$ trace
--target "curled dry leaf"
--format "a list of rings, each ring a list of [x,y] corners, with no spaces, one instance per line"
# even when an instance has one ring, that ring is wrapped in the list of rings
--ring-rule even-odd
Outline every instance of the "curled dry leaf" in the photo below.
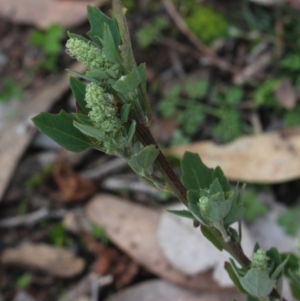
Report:
[[[162,253],[158,244],[157,234],[161,211],[144,207],[114,196],[106,194],[101,194],[94,197],[87,205],[85,209],[87,217],[94,223],[104,227],[106,233],[110,240],[131,257],[138,263],[153,273],[158,275],[172,282],[188,287],[201,290],[205,289],[210,290],[216,290],[221,289],[212,278],[210,271],[191,276],[187,276],[174,268],[168,263]]]
[[[62,199],[67,202],[73,202],[80,201],[90,196],[95,190],[95,186],[93,182],[80,178],[76,172],[72,169],[69,163],[65,159],[63,154],[58,160],[54,170],[54,179],[57,184],[59,188]]]
[[[0,258],[0,263],[10,265],[24,266],[30,269],[37,269],[49,274],[53,276],[64,278],[70,278],[75,276],[81,273],[85,266],[85,262],[82,258],[78,257],[68,250],[63,248],[55,247],[50,246],[45,244],[28,244],[13,248],[5,249]]]
[[[0,0],[0,16],[16,23],[27,24],[33,25],[39,28],[44,29],[55,23],[62,25],[64,27],[71,27],[86,21],[86,8],[87,4],[94,5],[104,5],[108,0],[88,1],[75,1],[37,0],[9,0],[11,1]]]
[[[131,283],[139,271],[139,267],[137,263],[131,260],[127,255],[122,253],[115,248],[103,246],[102,244],[91,237],[92,236],[85,235],[84,239],[88,249],[96,257],[96,261],[93,265],[93,270],[96,274],[104,276],[107,275],[112,275],[114,280],[114,286],[119,289]]]
[[[183,301],[181,300],[190,301],[230,301],[234,299],[244,301],[245,297],[240,294],[236,293],[224,292],[220,293],[216,292],[197,292],[183,288],[167,282],[160,280],[151,280],[134,286],[124,290],[109,298],[104,301],[173,301]]]
[[[219,165],[230,180],[235,181],[258,183],[279,183],[295,179],[300,177],[300,127],[296,127],[288,130],[261,134],[254,136],[248,136],[242,137],[230,143],[223,145],[218,145],[210,141],[205,141],[183,146],[174,147],[164,151],[165,155],[174,155],[180,157],[187,151],[199,154],[205,164],[211,167],[215,167]]]

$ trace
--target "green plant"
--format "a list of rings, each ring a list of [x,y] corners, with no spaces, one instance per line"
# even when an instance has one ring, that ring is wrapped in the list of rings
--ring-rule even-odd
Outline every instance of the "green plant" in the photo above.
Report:
[[[243,201],[243,206],[244,204],[246,210],[245,211],[244,217],[247,221],[251,222],[255,221],[258,217],[267,213],[268,211],[268,207],[263,203],[260,200],[257,196],[257,192],[254,190],[252,190],[247,193],[244,194]]]
[[[198,81],[192,80],[183,85],[175,84],[167,91],[164,98],[159,104],[158,109],[163,117],[176,117],[177,124],[180,126],[180,130],[175,131],[171,141],[171,145],[184,144],[189,142],[191,137],[199,130],[206,120],[206,116],[212,116],[217,120],[213,123],[212,130],[212,135],[217,139],[227,142],[241,136],[244,131],[244,125],[241,118],[240,113],[236,106],[242,101],[244,94],[243,90],[239,87],[231,86],[227,87],[214,98],[214,106],[205,104],[204,102],[209,90],[209,85],[207,81],[203,80]]]
[[[277,221],[280,226],[284,229],[286,233],[292,236],[293,236],[297,234],[299,229],[300,229],[300,206],[299,206],[292,208],[288,209],[284,212],[279,215]]]
[[[49,238],[52,244],[59,247],[66,245],[68,245],[68,241],[66,237],[66,230],[63,224],[61,223],[58,224],[52,227],[49,233]]]
[[[32,277],[30,273],[26,273],[18,277],[16,284],[17,289],[22,290],[23,290],[29,287],[29,286],[31,282]]]
[[[207,43],[211,43],[218,38],[223,37],[227,35],[229,26],[226,20],[223,15],[212,8],[213,7],[207,6],[202,5],[197,7],[195,7],[192,12],[189,16],[185,18],[186,23],[190,28],[203,42]]]
[[[93,237],[101,241],[103,245],[107,246],[109,243],[109,239],[106,234],[105,232],[105,228],[100,226],[94,225],[92,227],[92,233]]]
[[[241,246],[241,220],[245,211],[242,201],[243,186],[237,185],[233,190],[220,167],[207,168],[198,155],[186,152],[181,162],[182,174],[182,182],[177,176],[160,150],[150,131],[151,112],[146,92],[146,70],[144,64],[137,66],[133,55],[123,7],[119,0],[112,0],[112,18],[108,17],[96,8],[88,6],[88,16],[91,26],[88,36],[91,40],[69,33],[70,38],[67,43],[68,52],[87,66],[88,71],[84,73],[69,72],[89,82],[85,84],[75,77],[71,77],[70,82],[71,88],[81,112],[69,114],[63,111],[56,115],[42,113],[32,119],[38,128],[68,150],[78,152],[91,147],[109,154],[117,155],[125,159],[134,172],[151,185],[161,190],[172,193],[186,206],[185,210],[169,212],[193,220],[195,225],[200,225],[201,232],[217,249],[226,251],[233,257],[225,265],[226,270],[237,287],[254,300],[266,301],[285,300],[281,295],[280,286],[285,265],[292,264],[289,256],[280,255],[277,249],[263,250],[256,243],[251,260],[244,253]],[[294,270],[290,270],[289,279],[292,285],[299,286],[300,278]],[[231,225],[238,222],[238,230],[234,230]],[[160,173],[153,172],[155,166]],[[299,269],[298,263],[293,267]]]
[[[57,64],[57,57],[62,47],[60,41],[64,35],[64,31],[60,24],[53,24],[45,31],[34,31],[30,34],[29,39],[33,45],[37,47],[42,50],[45,56],[43,60],[41,60],[39,64],[40,68],[44,69],[48,71],[56,71],[58,67]]]
[[[14,99],[22,99],[23,97],[23,93],[22,89],[18,83],[14,80],[12,78],[8,78],[4,80],[2,90],[1,88],[0,97],[0,102],[7,103]]]
[[[154,42],[162,37],[161,32],[169,26],[168,22],[165,18],[158,16],[151,21],[151,24],[148,24],[139,29],[136,34],[138,42],[141,48],[145,49],[149,47]]]

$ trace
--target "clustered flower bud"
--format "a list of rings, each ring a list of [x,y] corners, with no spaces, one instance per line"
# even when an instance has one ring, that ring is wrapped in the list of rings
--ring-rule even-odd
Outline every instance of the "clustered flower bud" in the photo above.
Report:
[[[82,63],[90,69],[94,69],[101,68],[105,65],[106,60],[101,50],[90,42],[86,42],[83,40],[74,38],[70,38],[66,43],[67,53],[78,60],[78,61]]]
[[[124,147],[125,142],[124,127],[123,127],[119,116],[113,101],[113,96],[105,92],[103,88],[96,84],[97,83],[92,82],[87,85],[85,99],[87,103],[87,108],[90,108],[89,116],[90,120],[94,123],[95,127],[99,130],[106,140],[101,142],[108,151],[111,147],[112,143],[116,144],[120,148]]]
[[[260,248],[253,254],[252,261],[252,268],[261,269],[261,270],[269,268],[268,267],[268,261],[269,257],[266,254],[265,250],[264,250]]]
[[[204,216],[207,211],[209,203],[209,201],[208,197],[203,196],[203,197],[200,198],[199,201],[198,205],[201,213],[202,213]]]

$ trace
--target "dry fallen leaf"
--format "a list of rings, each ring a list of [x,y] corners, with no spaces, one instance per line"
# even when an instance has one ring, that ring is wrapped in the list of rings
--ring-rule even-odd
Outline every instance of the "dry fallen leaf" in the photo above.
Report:
[[[161,280],[152,280],[136,285],[122,291],[112,296],[104,301],[184,301],[230,301],[234,299],[242,301],[246,298],[242,295],[237,293],[221,292],[223,293],[211,292],[197,292],[180,287]]]
[[[144,207],[114,196],[106,194],[101,194],[94,197],[86,206],[86,215],[92,222],[105,228],[106,233],[110,240],[131,257],[138,263],[150,271],[172,282],[192,288],[197,289],[216,290],[220,288],[212,278],[210,271],[192,276],[187,276],[175,269],[167,262],[162,253],[158,244],[157,235],[158,226],[161,214],[161,211]]]
[[[81,258],[73,254],[70,250],[62,248],[50,246],[45,244],[25,244],[27,245],[22,245],[16,248],[11,248],[5,249],[0,258],[0,263],[10,265],[24,266],[30,269],[37,269],[49,274],[53,276],[64,278],[70,278],[75,276],[81,273],[85,266],[85,261]]]
[[[13,22],[17,23],[33,25],[39,28],[44,29],[55,23],[62,25],[64,27],[68,28],[81,23],[85,21],[87,17],[86,14],[86,7],[88,4],[96,6],[105,4],[108,0],[76,1],[38,0],[12,0],[8,1],[4,0],[0,0],[0,16]]]
[[[228,144],[222,145],[218,145],[210,141],[205,141],[183,146],[178,146],[164,151],[164,154],[182,157],[185,151],[199,154],[204,163],[210,167],[220,166],[228,178],[233,181],[238,181],[258,183],[279,183],[295,179],[300,177],[300,126],[282,131],[261,134],[254,136],[248,136],[242,137]]]
[[[297,94],[293,86],[290,78],[288,77],[284,77],[286,78],[283,78],[278,86],[275,91],[276,98],[279,104],[283,107],[290,110],[294,108],[296,104],[297,98]]]
[[[90,196],[95,190],[95,186],[93,182],[80,178],[77,173],[73,170],[71,166],[66,159],[66,157],[62,152],[55,166],[53,174],[55,182],[56,182],[60,190],[60,195],[62,199],[66,202],[72,202],[81,201],[86,198]]]
[[[49,109],[59,97],[69,89],[69,76],[66,72],[64,75],[55,76],[33,95],[24,100],[19,104],[14,112],[14,117],[5,122],[1,121],[0,134],[0,164],[1,168],[0,175],[0,200],[2,199],[3,195],[15,168],[20,158],[36,132],[36,129],[31,122],[30,118],[39,113],[44,111],[48,111]],[[75,64],[69,68],[71,69],[80,72],[84,71],[84,66],[80,64]]]
[[[221,252],[213,246],[211,242],[206,239],[203,235],[199,233],[199,229],[195,229],[191,221],[191,220],[176,216],[166,211],[162,214],[161,219],[159,224],[158,235],[159,244],[163,253],[166,258],[173,266],[187,275],[193,275],[205,271],[209,269],[213,269],[213,277],[221,287],[232,287],[233,285],[232,281],[224,268],[225,261],[229,261],[230,256],[226,251]],[[254,242],[245,227],[243,227],[243,235],[242,246],[244,251],[247,256],[251,256]],[[184,205],[178,204],[169,209],[180,210],[184,209]],[[176,232],[176,236],[172,234]]]
[[[129,258],[126,254],[122,254],[118,249],[104,246],[89,235],[85,235],[84,240],[88,250],[97,258],[93,265],[93,270],[96,274],[104,276],[107,275],[111,275],[114,280],[114,286],[119,289],[131,283],[139,271],[139,267],[137,263]]]

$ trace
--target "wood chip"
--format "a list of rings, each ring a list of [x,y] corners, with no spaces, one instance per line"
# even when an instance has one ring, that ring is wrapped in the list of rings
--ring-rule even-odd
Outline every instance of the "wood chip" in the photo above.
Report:
[[[28,244],[15,248],[9,248],[4,251],[0,258],[1,264],[23,266],[32,269],[40,270],[53,276],[63,278],[71,278],[81,273],[85,266],[85,262],[82,258],[78,257],[73,253],[69,250],[63,248],[55,247],[44,244]]]
[[[222,145],[218,145],[210,141],[199,142],[188,145],[175,147],[163,152],[168,155],[174,155],[182,158],[185,151],[199,154],[204,163],[210,167],[215,167],[218,165],[222,168],[228,178],[233,181],[237,181],[257,183],[271,183],[269,184],[279,183],[299,178],[300,176],[300,127],[276,132],[260,134],[255,136],[248,136],[242,137],[228,144]]]
[[[192,276],[187,276],[175,269],[167,262],[162,253],[159,246],[157,236],[158,226],[161,214],[161,211],[156,210],[144,207],[114,196],[106,194],[101,194],[94,197],[87,205],[85,209],[87,217],[94,223],[104,227],[107,235],[109,239],[138,263],[153,273],[162,277],[172,282],[188,287],[201,290],[205,289],[210,290],[216,290],[221,289],[212,278],[212,273],[210,271]]]

